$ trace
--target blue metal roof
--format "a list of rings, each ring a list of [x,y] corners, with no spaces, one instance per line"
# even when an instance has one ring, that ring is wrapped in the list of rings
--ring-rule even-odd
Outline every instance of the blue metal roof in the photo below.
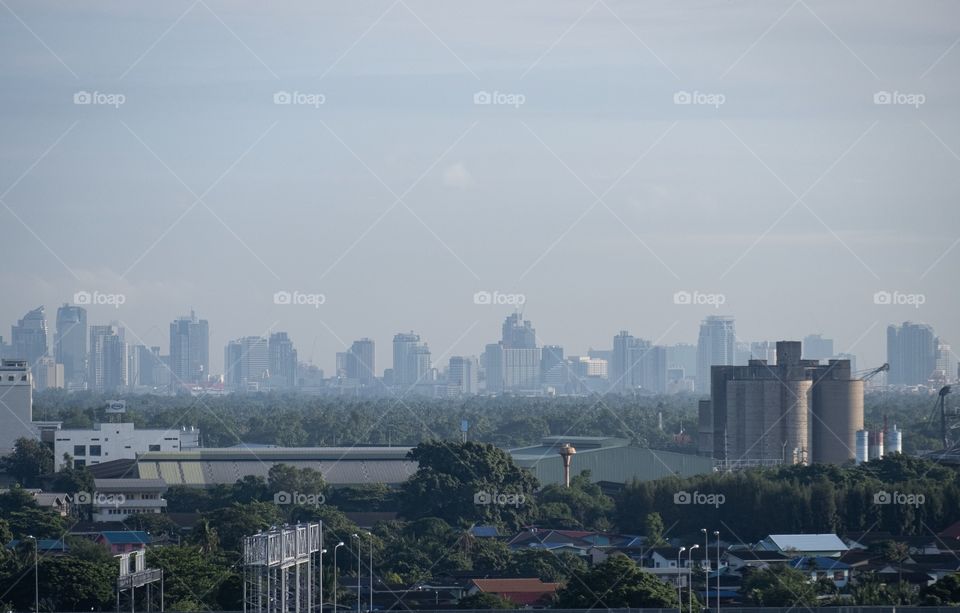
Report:
[[[791,561],[789,566],[800,570],[811,569],[811,564],[815,570],[849,570],[850,566],[848,564],[832,558],[822,557],[802,557]]]
[[[104,531],[99,535],[112,544],[150,544],[152,539],[149,534],[143,531]]]

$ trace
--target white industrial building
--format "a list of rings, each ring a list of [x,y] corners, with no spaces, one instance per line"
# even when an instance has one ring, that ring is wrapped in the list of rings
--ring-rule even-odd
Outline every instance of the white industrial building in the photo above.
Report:
[[[95,479],[95,490],[90,497],[92,508],[92,519],[96,522],[121,522],[136,514],[158,514],[165,511],[168,502],[162,497],[167,490],[167,483],[161,479]]]
[[[25,360],[1,360],[0,365],[0,455],[6,455],[12,452],[17,439],[22,438],[36,439],[39,437],[36,425],[32,423],[32,391],[33,387],[32,376]]]
[[[165,452],[195,449],[199,447],[200,431],[194,428],[136,430],[133,423],[99,423],[91,429],[77,430],[59,430],[55,433],[54,450],[57,472],[65,466],[64,455],[69,455],[72,459],[74,468],[93,465],[120,459],[135,459],[138,455],[148,452]]]

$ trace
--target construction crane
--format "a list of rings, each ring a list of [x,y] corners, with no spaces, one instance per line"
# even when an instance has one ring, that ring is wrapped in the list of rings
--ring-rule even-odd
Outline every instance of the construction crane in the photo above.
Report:
[[[873,377],[881,372],[885,372],[889,371],[890,367],[889,363],[884,363],[884,364],[876,368],[865,371],[860,371],[854,375],[861,380],[865,382],[870,380]]]

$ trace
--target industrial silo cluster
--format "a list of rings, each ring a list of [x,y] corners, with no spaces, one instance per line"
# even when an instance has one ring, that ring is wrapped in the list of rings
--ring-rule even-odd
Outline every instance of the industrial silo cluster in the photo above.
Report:
[[[772,365],[765,360],[750,360],[747,366],[714,366],[711,370],[711,400],[700,403],[700,454],[711,455],[729,468],[763,465],[802,463],[845,463],[857,458],[858,432],[864,429],[864,381],[853,377],[849,360],[830,360],[826,364],[801,358],[801,343],[797,341],[779,341],[776,346],[776,364]]]
[[[871,460],[875,460],[894,453],[902,453],[902,433],[895,424],[891,431],[881,430],[870,431],[865,429],[856,432],[856,451],[855,460],[857,464]]]

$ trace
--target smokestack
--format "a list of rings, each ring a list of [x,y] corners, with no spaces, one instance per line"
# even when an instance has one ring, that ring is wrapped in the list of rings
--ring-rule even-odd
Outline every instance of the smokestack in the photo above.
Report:
[[[559,453],[562,459],[563,463],[564,481],[565,487],[570,488],[570,469],[572,457],[576,453],[576,449],[568,443],[563,443],[559,448]]]

